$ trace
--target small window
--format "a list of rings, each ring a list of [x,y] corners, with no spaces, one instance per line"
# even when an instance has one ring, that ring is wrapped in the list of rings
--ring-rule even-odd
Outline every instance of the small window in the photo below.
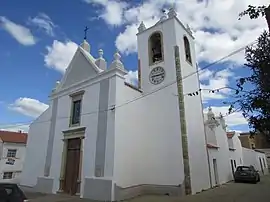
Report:
[[[16,160],[12,158],[8,158],[6,162],[6,164],[10,165],[14,165],[15,161]]]
[[[239,166],[238,168],[237,166],[237,171],[251,171],[255,169],[251,166],[250,167],[246,166]]]
[[[15,149],[8,149],[7,156],[8,157],[16,157],[16,154],[17,150]]]
[[[233,160],[234,164],[235,169],[236,167],[236,160]]]
[[[80,91],[82,92],[78,92],[72,95],[70,95],[71,99],[71,113],[70,122],[70,126],[79,126],[80,124],[81,117],[82,99],[84,91]]]
[[[191,52],[190,48],[190,44],[188,39],[185,35],[184,38],[184,43],[185,53],[186,59],[191,65],[192,63]]]
[[[81,100],[75,100],[77,101],[73,101],[73,107],[72,105],[73,110],[72,111],[72,120],[71,124],[74,125],[76,125],[80,123],[81,109]]]
[[[3,179],[12,179],[13,175],[13,172],[4,172],[3,177]]]
[[[152,34],[149,40],[149,55],[150,65],[163,61],[163,52],[162,41],[162,37],[161,33],[157,32]]]

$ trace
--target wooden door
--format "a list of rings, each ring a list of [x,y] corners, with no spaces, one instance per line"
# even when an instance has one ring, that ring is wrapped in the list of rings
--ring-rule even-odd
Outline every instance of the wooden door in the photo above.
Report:
[[[79,138],[75,138],[73,139],[69,139],[67,145],[66,165],[65,173],[64,192],[73,195],[75,195],[77,191],[78,181],[77,183],[79,173],[80,155],[81,139]]]

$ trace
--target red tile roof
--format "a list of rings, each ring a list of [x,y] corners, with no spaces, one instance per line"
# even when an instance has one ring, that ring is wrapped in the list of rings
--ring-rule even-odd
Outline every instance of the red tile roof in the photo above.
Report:
[[[231,132],[227,132],[227,136],[228,138],[232,138],[235,134],[235,131]]]
[[[2,131],[0,129],[0,138],[3,142],[16,143],[21,143],[26,144],[27,142],[27,133],[18,132]]]
[[[138,91],[142,93],[142,90],[135,86],[127,82],[124,82],[125,85],[133,89],[134,90]]]
[[[211,144],[208,143],[207,146],[207,148],[218,149],[219,147],[215,145]]]

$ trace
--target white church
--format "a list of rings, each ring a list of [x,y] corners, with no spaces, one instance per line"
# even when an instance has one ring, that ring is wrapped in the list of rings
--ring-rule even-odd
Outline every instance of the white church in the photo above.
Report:
[[[147,28],[142,22],[138,29],[137,39],[138,45],[138,87],[125,82],[126,69],[118,52],[114,53],[114,59],[109,66],[103,57],[103,51],[99,49],[99,58],[95,58],[91,55],[90,46],[86,40],[79,46],[61,81],[57,83],[50,96],[50,107],[30,125],[26,155],[21,181],[22,186],[29,187],[36,191],[47,193],[78,195],[82,198],[87,198],[104,201],[116,201],[133,197],[142,194],[166,194],[178,196],[200,192],[233,179],[232,171],[238,165],[244,164],[246,158],[249,164],[253,164],[260,170],[259,158],[262,162],[266,159],[264,154],[252,150],[245,156],[236,133],[227,133],[224,119],[220,116],[216,117],[210,109],[207,115],[203,114],[202,96],[185,96],[186,93],[198,91],[200,85],[197,70],[194,40],[191,31],[180,22],[173,7],[154,26]],[[265,165],[262,172],[267,170]]]

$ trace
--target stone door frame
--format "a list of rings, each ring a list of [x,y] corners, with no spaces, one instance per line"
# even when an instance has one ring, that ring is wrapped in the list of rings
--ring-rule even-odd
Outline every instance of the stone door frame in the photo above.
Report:
[[[63,143],[63,147],[61,165],[60,171],[59,186],[59,193],[63,193],[64,192],[63,188],[64,186],[65,176],[67,157],[67,144],[69,139],[79,138],[81,139],[80,154],[80,158],[79,171],[77,183],[78,183],[78,187],[76,195],[80,195],[81,185],[81,176],[82,168],[83,150],[83,146],[84,148],[83,141],[84,143],[83,139],[85,138],[85,127],[78,127],[80,128],[70,129],[65,131],[61,131],[63,132],[63,140],[62,138]]]

